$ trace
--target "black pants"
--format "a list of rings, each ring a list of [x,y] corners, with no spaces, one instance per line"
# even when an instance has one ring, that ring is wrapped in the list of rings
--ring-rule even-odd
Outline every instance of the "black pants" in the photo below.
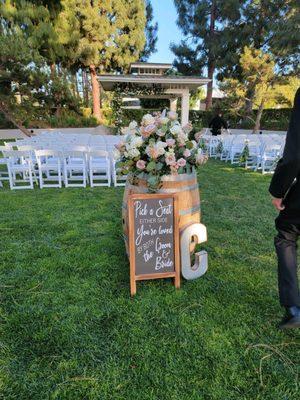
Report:
[[[278,280],[280,304],[285,307],[298,306],[300,307],[300,299],[298,282],[297,271],[297,241],[300,234],[300,224],[294,224],[279,218],[276,221],[276,228],[278,233],[274,240],[278,259]]]

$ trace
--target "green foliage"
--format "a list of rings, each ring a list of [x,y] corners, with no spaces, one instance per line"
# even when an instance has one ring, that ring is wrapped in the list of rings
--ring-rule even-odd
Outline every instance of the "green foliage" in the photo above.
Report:
[[[261,129],[266,130],[287,130],[291,112],[291,109],[287,108],[280,109],[265,109],[262,115],[261,124]],[[190,110],[189,118],[195,130],[198,131],[202,129],[202,127],[207,127],[210,121],[215,114],[215,110],[207,111]],[[249,120],[243,120],[240,114],[233,111],[224,109],[223,112],[224,117],[229,123],[230,127],[235,128],[251,129],[253,126],[253,121]],[[124,126],[128,126],[131,121],[134,120],[140,123],[144,114],[160,111],[160,110],[156,108],[154,109],[133,109],[123,110],[123,118]],[[253,110],[253,117],[255,118],[257,110]]]
[[[119,83],[114,86],[113,99],[112,97],[111,106],[112,110],[114,119],[114,125],[119,128],[126,125],[125,120],[126,122],[126,111],[128,110],[122,108],[122,97],[133,97],[143,95],[154,95],[161,94],[164,90],[158,85],[153,84],[152,86],[137,86],[133,84]],[[140,120],[143,115],[138,114]]]
[[[246,143],[239,160],[240,164],[245,164],[245,168],[247,166],[247,162],[249,158],[249,147],[248,143]]]
[[[100,68],[100,71],[105,71],[128,68],[130,62],[137,60],[145,44],[145,36],[144,31],[146,22],[145,5],[143,1],[137,0],[128,1],[120,0],[116,0],[112,1],[108,0],[79,2],[74,0],[61,0],[62,10],[58,17],[57,27],[56,28],[61,42],[68,47],[73,54],[74,62],[82,65],[88,67],[92,65]]]
[[[129,268],[122,236],[121,212],[123,188],[49,189],[11,192],[8,188],[1,189],[0,204],[1,252],[0,263],[1,298],[1,397],[6,400],[116,400],[207,400],[297,400],[299,396],[298,382],[300,353],[298,332],[283,333],[275,328],[283,313],[278,302],[276,275],[276,262],[273,241],[275,212],[271,206],[268,191],[270,177],[228,166],[216,161],[209,161],[198,174],[201,189],[202,221],[208,228],[208,242],[198,247],[209,252],[209,269],[203,277],[193,281],[182,281],[181,289],[175,290],[171,279],[139,282],[136,298],[131,299],[129,293]]]
[[[76,113],[72,113],[69,111],[67,112],[63,112],[61,115],[57,116],[53,115],[48,118],[47,121],[49,123],[50,127],[56,128],[79,127],[96,127],[98,124],[97,120],[92,116],[88,117],[81,116]]]
[[[51,7],[56,10],[55,5],[51,3],[46,6],[38,5],[26,1],[13,3],[8,1],[0,5],[1,32],[0,39],[0,111],[5,115],[5,119],[18,126],[30,126],[31,121],[37,121],[39,125],[64,108],[68,108],[73,111],[78,112],[80,103],[72,91],[68,75],[62,71],[60,75],[50,73],[47,63],[53,62],[55,45],[51,41],[55,39],[54,29],[51,24],[51,11],[55,14]],[[33,127],[37,124],[33,122]]]
[[[239,2],[235,0],[225,1],[216,0],[210,1],[205,0],[196,2],[193,0],[175,0],[175,4],[178,14],[177,24],[183,32],[184,38],[179,45],[173,43],[171,47],[176,57],[174,64],[180,72],[186,75],[198,75],[202,74],[203,68],[212,62],[216,66],[222,66],[224,61],[221,52],[222,36],[225,24],[229,24],[234,23],[239,16]],[[215,27],[211,29],[212,20]]]
[[[158,110],[169,109],[170,105],[170,103],[169,99],[157,98],[156,99],[152,98],[141,98],[140,100],[140,104],[143,109],[152,109],[156,108]]]
[[[261,130],[281,130],[285,131],[287,130],[291,113],[291,109],[265,109],[262,115],[261,124]],[[251,129],[253,126],[253,121],[251,120],[243,119],[239,113],[235,113],[231,110],[223,109],[223,115],[226,121],[228,121],[230,127],[232,128]],[[190,120],[193,125],[195,121],[201,121],[203,127],[207,127],[210,121],[216,113],[212,110],[213,111],[202,111],[190,110]],[[255,119],[257,110],[253,110],[253,116]]]

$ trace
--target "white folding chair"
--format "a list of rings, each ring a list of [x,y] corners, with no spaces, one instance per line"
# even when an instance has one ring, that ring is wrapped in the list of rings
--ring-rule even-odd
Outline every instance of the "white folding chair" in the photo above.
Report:
[[[53,150],[36,150],[35,153],[37,161],[39,173],[39,178],[40,188],[51,188],[55,187],[62,188],[62,177],[61,160],[61,156],[60,152]],[[45,181],[48,182],[50,181],[55,183],[45,183]]]
[[[245,147],[245,138],[241,137],[236,137],[233,141],[231,145],[230,153],[230,157],[231,164],[239,164],[240,160],[240,158],[242,155],[243,151]]]
[[[13,150],[9,151],[4,151],[4,155],[7,161],[7,165],[9,177],[10,189],[33,189],[33,164],[31,154],[31,152],[25,151],[20,151]]]
[[[283,152],[284,145],[282,144],[270,144],[265,146],[262,152],[261,161],[261,165],[262,173],[264,174],[268,172],[273,173],[276,167],[277,163],[282,156]]]
[[[4,156],[4,152],[8,150],[7,147],[3,146],[0,146],[0,187],[3,187],[2,181],[9,181],[9,175],[7,167],[7,160]]]
[[[236,136],[227,135],[224,137],[223,135],[222,140],[223,145],[222,148],[222,152],[220,156],[220,160],[224,161],[225,159],[226,163],[228,161],[230,157],[232,144],[235,137]]]
[[[87,162],[86,160],[87,156],[85,152],[81,151],[71,150],[73,151],[64,151],[63,156],[63,164],[65,187],[86,187],[87,177]]]
[[[89,171],[90,183],[91,187],[100,186],[110,186],[111,182],[110,161],[109,152],[101,150],[96,150],[89,153]]]
[[[120,186],[124,186],[126,185],[127,175],[119,175],[116,166],[116,162],[117,162],[112,156],[111,159],[112,174],[114,185],[115,187]]]
[[[208,143],[209,155],[210,158],[216,158],[218,156],[217,151],[217,149],[220,143],[220,141],[217,137],[213,136],[212,135],[209,139]]]
[[[250,142],[248,145],[249,154],[245,164],[246,169],[247,168],[252,168],[255,170],[257,170],[259,161],[261,157],[261,147],[259,143],[257,142]]]

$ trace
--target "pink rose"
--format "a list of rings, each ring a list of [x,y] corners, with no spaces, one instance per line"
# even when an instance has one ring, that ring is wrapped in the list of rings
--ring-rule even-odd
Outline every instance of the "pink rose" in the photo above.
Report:
[[[168,154],[165,156],[165,160],[166,164],[171,166],[176,164],[176,159],[174,154]]]
[[[141,170],[144,170],[146,166],[146,162],[143,160],[138,160],[136,164],[136,167]]]
[[[169,111],[168,114],[168,118],[172,121],[177,120],[178,118],[178,114],[174,111]]]
[[[179,160],[178,158],[177,165],[180,167],[184,167],[186,164],[186,160],[184,158],[180,158]]]
[[[167,146],[170,147],[174,147],[175,143],[175,139],[167,139],[166,142]]]
[[[183,152],[184,157],[188,158],[189,156],[190,158],[191,153],[189,149],[185,149],[184,154]]]
[[[149,136],[156,131],[157,127],[155,124],[151,124],[141,128],[141,133],[144,138]]]

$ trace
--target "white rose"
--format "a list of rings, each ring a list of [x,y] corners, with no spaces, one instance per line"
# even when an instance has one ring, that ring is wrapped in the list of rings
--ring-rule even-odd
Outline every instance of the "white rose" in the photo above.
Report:
[[[165,132],[160,129],[158,129],[156,133],[157,135],[161,137],[165,136]]]
[[[162,147],[163,148],[167,147],[167,143],[166,142],[158,141],[156,144],[156,145],[158,148]]]
[[[159,155],[164,155],[165,154],[165,150],[164,147],[157,147],[157,151]]]
[[[151,114],[147,114],[143,116],[142,121],[142,125],[146,126],[149,125],[153,124],[155,123],[155,119]]]

